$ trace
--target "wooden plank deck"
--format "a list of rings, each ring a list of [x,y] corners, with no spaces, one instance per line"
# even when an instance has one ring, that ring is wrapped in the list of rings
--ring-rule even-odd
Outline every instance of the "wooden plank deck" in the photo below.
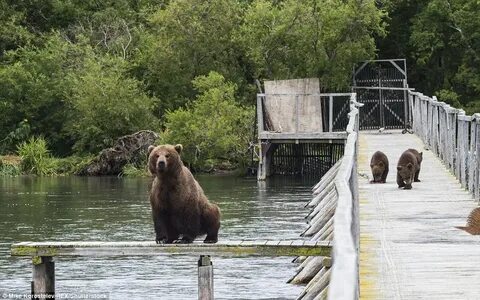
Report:
[[[191,254],[221,256],[330,256],[331,250],[331,246],[329,242],[319,241],[306,241],[302,240],[294,241],[287,240],[277,241],[260,240],[256,241],[220,241],[215,244],[206,244],[201,242],[197,242],[189,244],[158,244],[148,241],[112,242],[88,241],[90,242],[24,242],[11,245],[11,255],[14,256],[149,256],[163,254]]]
[[[431,151],[425,150],[421,141],[417,136],[409,134],[402,135],[399,131],[387,131],[383,133],[361,131],[360,136],[359,160],[360,226],[360,291],[361,299],[480,299],[480,236],[473,236],[453,227],[465,224],[469,212],[477,206],[472,197]],[[398,189],[396,182],[396,167],[399,156],[408,148],[415,148],[423,152],[422,168],[419,177],[422,182],[413,183],[413,189],[409,190]],[[372,154],[378,150],[382,151],[388,156],[390,168],[386,184],[369,184],[371,173],[369,165]]]

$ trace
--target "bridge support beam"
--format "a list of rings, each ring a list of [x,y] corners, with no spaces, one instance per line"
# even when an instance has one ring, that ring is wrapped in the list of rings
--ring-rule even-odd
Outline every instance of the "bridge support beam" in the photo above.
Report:
[[[264,180],[271,175],[271,164],[272,154],[274,149],[273,144],[270,143],[265,141],[260,141],[260,151],[261,157],[259,161],[258,173],[257,176],[259,181],[263,181]]]

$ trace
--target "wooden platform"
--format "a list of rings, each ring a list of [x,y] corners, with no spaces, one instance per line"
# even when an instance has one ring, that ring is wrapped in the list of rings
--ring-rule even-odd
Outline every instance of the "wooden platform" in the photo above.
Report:
[[[23,242],[12,245],[11,250],[11,256],[147,256],[163,254],[188,254],[220,256],[330,256],[331,247],[329,242],[316,242],[299,240],[297,241],[273,241],[261,240],[259,241],[220,241],[215,244],[206,244],[201,242],[197,242],[190,244],[156,244],[155,242],[143,241],[121,242],[97,242],[93,241],[87,242]]]
[[[453,227],[465,224],[468,213],[477,206],[471,195],[461,187],[456,178],[448,172],[439,159],[430,151],[423,149],[423,144],[417,136],[410,134],[403,135],[399,132],[361,132],[359,143],[359,160],[360,226],[360,294],[362,299],[480,299],[480,236],[472,236]],[[396,182],[396,165],[399,157],[406,148],[415,148],[423,152],[423,163],[419,178],[423,182],[413,183],[413,189],[409,190],[398,189]],[[369,164],[371,156],[377,150],[381,150],[388,156],[390,168],[386,184],[370,184],[371,174]]]

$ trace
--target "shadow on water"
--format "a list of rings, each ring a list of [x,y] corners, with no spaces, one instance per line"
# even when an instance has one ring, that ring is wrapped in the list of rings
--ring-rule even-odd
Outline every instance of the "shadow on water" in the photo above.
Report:
[[[96,240],[103,241],[154,240],[154,235],[147,192],[149,179],[140,178],[92,177],[60,177],[50,178],[28,177],[0,178],[0,279],[0,293],[17,293],[28,294],[31,280],[31,264],[27,258],[10,258],[9,247],[11,243],[23,241],[68,241]],[[198,179],[208,197],[219,205],[222,211],[222,226],[219,238],[227,240],[242,239],[298,239],[305,226],[304,216],[306,212],[303,206],[311,196],[310,188],[316,181],[279,177],[259,183],[253,178],[226,176],[198,175]],[[164,255],[155,257],[115,258],[56,258],[56,293],[88,293],[95,292],[108,293],[112,299],[196,299],[197,290],[196,257],[180,255]],[[295,273],[291,258],[227,258],[213,257],[215,277],[215,294],[217,299],[294,299],[301,291],[302,287],[284,283]]]

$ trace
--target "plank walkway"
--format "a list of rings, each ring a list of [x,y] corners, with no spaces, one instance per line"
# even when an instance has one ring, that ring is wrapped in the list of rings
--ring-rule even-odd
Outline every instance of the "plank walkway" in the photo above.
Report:
[[[432,152],[425,149],[423,144],[417,136],[410,134],[403,135],[397,131],[385,131],[384,133],[361,131],[359,138],[359,155],[358,160],[360,210],[360,291],[361,299],[480,299],[480,236],[472,236],[453,227],[465,225],[467,216],[477,205],[470,194],[461,187],[458,181]],[[419,179],[423,182],[413,183],[413,189],[409,190],[398,189],[396,182],[396,165],[401,153],[408,148],[415,148],[423,153],[423,161]],[[383,151],[389,159],[390,170],[386,184],[369,184],[369,180],[372,176],[369,165],[372,154],[378,150]]]

